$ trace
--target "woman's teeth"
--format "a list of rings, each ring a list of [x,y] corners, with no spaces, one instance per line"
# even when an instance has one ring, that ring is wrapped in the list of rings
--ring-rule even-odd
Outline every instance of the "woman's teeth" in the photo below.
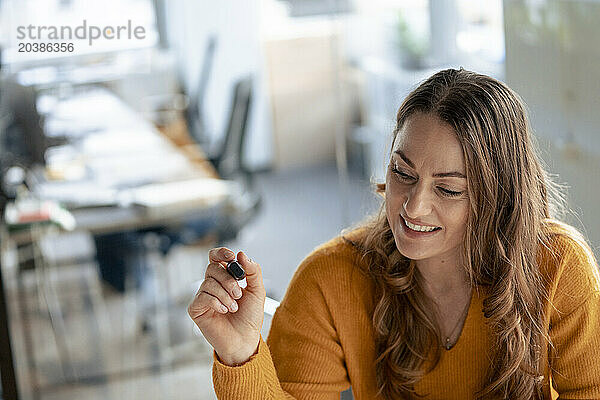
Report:
[[[436,227],[430,227],[417,225],[413,224],[406,220],[404,220],[407,226],[411,229],[417,231],[426,232],[430,232],[438,228]]]

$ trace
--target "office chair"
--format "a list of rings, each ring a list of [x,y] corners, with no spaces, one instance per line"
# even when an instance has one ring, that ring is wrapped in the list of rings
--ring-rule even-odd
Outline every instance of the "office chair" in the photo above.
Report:
[[[253,81],[251,77],[245,77],[235,83],[229,118],[222,145],[216,155],[209,155],[208,159],[213,165],[221,178],[238,180],[242,186],[242,194],[238,197],[236,207],[237,211],[236,216],[218,222],[223,228],[218,236],[223,240],[227,240],[236,236],[239,229],[251,219],[259,210],[261,203],[261,197],[255,190],[252,171],[247,168],[243,161],[243,157],[247,132],[247,125],[252,98],[252,89]],[[196,91],[189,96],[190,101],[184,112],[187,126],[191,136],[198,144],[206,149],[209,143],[203,116],[203,107],[207,86],[211,75],[217,41],[216,35],[210,35],[207,41]],[[174,243],[178,241],[177,235],[170,234],[170,242]]]
[[[254,184],[253,173],[246,165],[243,158],[248,128],[248,122],[252,100],[252,90],[253,80],[250,75],[237,81],[234,85],[233,95],[228,122],[222,145],[217,156],[209,159],[216,169],[221,178],[239,182],[239,192],[233,197],[232,212],[224,215],[216,215],[212,218],[206,218],[187,221],[180,229],[154,228],[136,232],[138,242],[142,243],[144,235],[158,235],[152,242],[156,244],[151,248],[145,248],[149,252],[153,252],[165,257],[175,244],[192,245],[208,233],[214,233],[218,244],[235,238],[240,230],[258,213],[262,204],[262,198]]]
[[[253,80],[251,76],[247,76],[235,82],[229,118],[222,145],[217,155],[209,159],[213,164],[221,178],[240,182],[240,192],[234,199],[236,212],[224,218],[219,224],[219,242],[225,241],[235,238],[237,232],[257,214],[262,204],[262,198],[256,189],[253,177],[253,173],[244,162],[244,158],[250,111],[252,102]]]
[[[188,93],[189,102],[188,106],[184,109],[184,114],[189,132],[193,139],[199,144],[203,146],[208,144],[208,138],[206,134],[206,130],[203,113],[203,107],[206,91],[212,68],[216,46],[216,36],[213,35],[208,38],[204,53],[203,61],[196,90],[192,93]]]
[[[234,85],[233,97],[231,105],[229,118],[221,148],[217,155],[209,158],[222,178],[227,179],[236,177],[241,174],[250,185],[252,176],[251,171],[246,168],[243,158],[245,146],[245,139],[247,135],[247,125],[252,99],[252,78],[248,76],[237,81]]]

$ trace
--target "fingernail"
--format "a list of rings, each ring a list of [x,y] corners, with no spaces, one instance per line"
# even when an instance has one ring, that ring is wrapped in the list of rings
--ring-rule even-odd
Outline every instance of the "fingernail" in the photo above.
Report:
[[[233,294],[236,299],[240,298],[242,295],[241,289],[238,287],[237,287],[233,289]]]
[[[236,302],[233,302],[230,307],[230,309],[234,312],[238,310],[238,306]]]
[[[228,308],[223,305],[221,305],[220,308],[223,313],[227,313],[228,312]]]
[[[224,256],[230,258],[234,256],[234,253],[228,250],[224,250]]]

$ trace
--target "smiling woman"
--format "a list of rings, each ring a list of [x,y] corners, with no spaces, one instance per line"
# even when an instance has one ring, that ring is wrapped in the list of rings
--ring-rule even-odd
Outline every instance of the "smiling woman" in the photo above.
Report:
[[[580,233],[556,219],[561,197],[556,185],[550,181],[537,156],[524,105],[516,93],[495,79],[468,71],[451,69],[436,73],[411,92],[399,108],[385,183],[376,186],[384,201],[378,214],[316,249],[301,263],[273,319],[267,343],[260,336],[265,295],[260,266],[241,253],[237,257],[248,274],[248,285],[239,297],[235,281],[223,268],[235,256],[226,249],[213,249],[206,279],[189,309],[190,315],[214,348],[213,381],[219,399],[335,399],[351,385],[356,400],[431,398],[458,399],[551,399],[553,391],[565,398],[600,398],[600,276],[595,258]],[[227,311],[218,309],[236,302],[240,304]]]
[[[432,115],[419,113],[412,116],[404,125],[396,137],[386,179],[386,214],[400,253],[413,260],[421,260],[419,269],[432,269],[424,265],[438,265],[445,261],[444,273],[451,264],[458,268],[462,242],[465,232],[469,205],[466,189],[467,185],[462,148],[451,126]]]

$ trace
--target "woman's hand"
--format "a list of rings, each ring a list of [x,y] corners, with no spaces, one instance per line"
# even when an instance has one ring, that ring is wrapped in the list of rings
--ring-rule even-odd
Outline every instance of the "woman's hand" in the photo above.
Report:
[[[246,361],[256,352],[260,338],[260,333],[264,317],[264,306],[266,294],[264,287],[261,268],[258,264],[252,261],[242,252],[238,253],[237,260],[245,271],[247,284],[246,288],[242,289],[237,282],[226,270],[227,263],[235,259],[233,252],[226,248],[214,248],[209,251],[209,262],[204,279],[197,293],[188,308],[188,312],[207,340],[211,344],[223,363],[230,365],[240,364]]]

